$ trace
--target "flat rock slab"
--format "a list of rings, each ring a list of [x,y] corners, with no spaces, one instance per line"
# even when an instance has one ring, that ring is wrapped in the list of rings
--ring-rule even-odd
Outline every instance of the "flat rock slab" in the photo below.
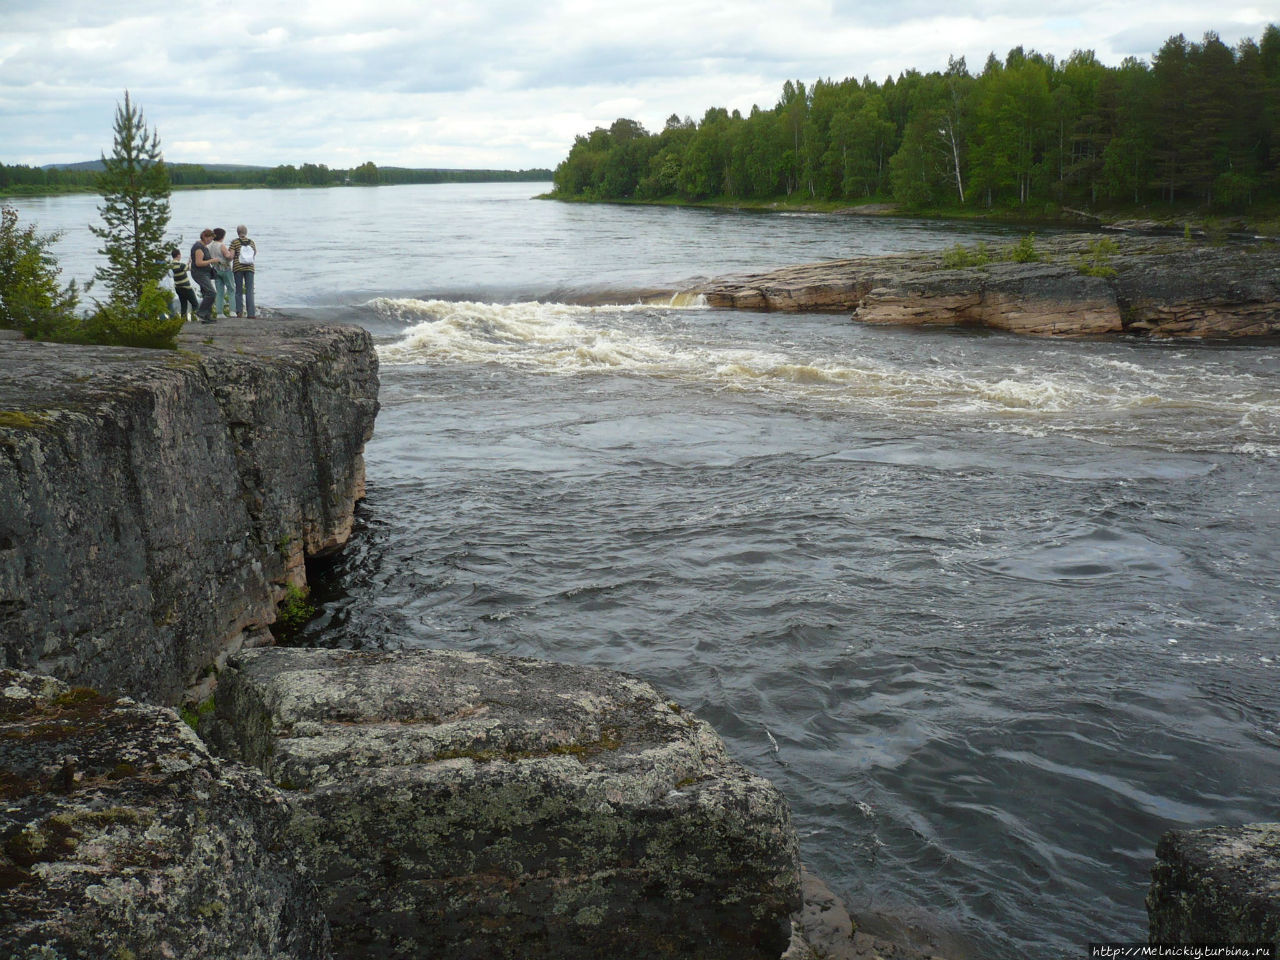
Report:
[[[314,886],[300,875],[280,844],[288,812],[283,798],[255,771],[217,761],[172,710],[109,697],[33,674],[0,670],[0,956],[95,960],[159,960],[163,958],[233,958],[249,960],[323,960],[330,957],[328,926],[316,903]]]
[[[1280,824],[1273,823],[1168,832],[1160,840],[1146,903],[1150,922],[1150,939],[1157,943],[1272,943],[1280,946]]]
[[[215,736],[228,750],[261,767],[294,803],[290,840],[317,877],[340,957],[536,958],[690,957],[776,960],[788,946],[791,914],[800,904],[799,866],[788,806],[775,787],[732,760],[714,731],[639,679],[610,671],[530,660],[441,651],[380,653],[270,648],[237,654],[220,680]]]
[[[1122,335],[1182,339],[1270,337],[1280,336],[1280,245],[1272,243],[1208,244],[1181,239],[1068,234],[1034,240],[1035,262],[1014,262],[1012,245],[987,247],[990,262],[951,268],[943,251],[845,259],[712,279],[684,292],[701,295],[713,307],[792,312],[848,312],[856,322],[914,326],[973,326],[1039,336],[1069,337]]]

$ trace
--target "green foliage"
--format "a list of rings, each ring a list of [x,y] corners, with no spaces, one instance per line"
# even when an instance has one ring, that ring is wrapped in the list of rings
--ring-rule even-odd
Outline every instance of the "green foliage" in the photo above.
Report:
[[[309,590],[291,584],[286,587],[286,593],[277,610],[277,624],[287,632],[295,631],[314,615],[317,607],[309,601]]]
[[[367,161],[352,170],[350,176],[351,180],[356,183],[367,184],[372,185],[380,182],[380,175],[377,166],[371,161]]]
[[[263,187],[334,186],[349,182],[352,171],[319,164],[284,165],[273,168],[251,166],[223,167],[207,167],[203,165],[165,163],[172,187]],[[0,164],[0,195],[42,195],[95,190],[99,171],[77,167],[34,167]],[[384,184],[427,184],[469,182],[520,182],[552,180],[552,170],[541,168],[517,170],[455,169],[384,167],[378,167],[378,182]]]
[[[1039,262],[1043,259],[1040,253],[1035,249],[1034,240],[1034,234],[1027,234],[1013,245],[1010,251],[1010,259],[1019,263],[1028,263]]]
[[[821,80],[810,86],[789,79],[772,109],[753,108],[747,116],[712,107],[699,123],[673,116],[660,132],[649,133],[627,118],[579,137],[555,172],[553,197],[595,200],[780,200],[785,196],[824,201],[892,199],[905,206],[935,210],[960,207],[1008,208],[1027,216],[1102,205],[1191,204],[1227,211],[1256,210],[1280,197],[1280,30],[1271,24],[1258,44],[1249,39],[1230,49],[1211,31],[1199,43],[1173,36],[1148,63],[1130,58],[1118,67],[1103,66],[1091,51],[1077,51],[1065,60],[1015,47],[1002,62],[993,55],[975,77],[962,59],[951,59],[945,72],[909,71],[879,84],[868,79]]]
[[[971,247],[957,244],[945,249],[942,254],[942,266],[947,269],[962,269],[982,267],[994,262],[1004,262],[1011,261],[1021,263],[1041,262],[1044,258],[1035,246],[1034,234],[1028,234],[1013,244],[994,251],[981,241]]]
[[[169,314],[170,299],[167,291],[151,282],[143,289],[137,305],[114,300],[97,304],[96,309],[84,319],[79,330],[62,338],[76,342],[170,349],[176,348],[176,338],[183,326],[183,317]]]
[[[46,426],[51,422],[48,415],[43,413],[17,410],[0,410],[0,428],[21,429],[33,430]]]
[[[216,707],[215,698],[211,696],[196,705],[184,704],[180,709],[180,715],[183,721],[192,729],[199,732],[201,723],[211,717]]]
[[[1073,259],[1074,264],[1082,275],[1107,278],[1115,276],[1117,272],[1111,262],[1118,249],[1114,241],[1108,237],[1101,237],[1089,245],[1087,253],[1076,255]]]
[[[39,234],[32,224],[20,229],[16,210],[4,205],[0,210],[0,328],[18,330],[31,339],[46,338],[73,325],[78,296],[74,282],[64,288],[59,284],[60,268],[48,248],[58,239],[58,234]]]
[[[991,253],[986,243],[980,242],[970,248],[958,243],[944,250],[942,256],[943,267],[947,269],[964,269],[984,266],[990,263],[992,259]]]
[[[105,223],[104,227],[91,226],[91,232],[105,243],[98,252],[107,258],[108,264],[95,272],[95,279],[105,283],[110,293],[110,308],[118,313],[126,307],[141,307],[145,292],[154,286],[167,270],[167,245],[164,239],[170,216],[170,182],[161,152],[158,134],[148,132],[142,112],[134,107],[126,90],[123,106],[117,106],[112,157],[102,157],[104,169],[97,179],[98,192],[104,197],[99,212]]]

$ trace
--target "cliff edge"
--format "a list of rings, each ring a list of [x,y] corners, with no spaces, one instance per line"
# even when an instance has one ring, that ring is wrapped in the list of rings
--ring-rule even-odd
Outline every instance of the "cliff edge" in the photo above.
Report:
[[[47,674],[81,685],[169,704],[202,697],[213,673],[233,651],[269,641],[268,629],[289,586],[305,584],[304,559],[338,549],[350,535],[355,502],[364,494],[363,450],[378,410],[377,360],[368,332],[355,327],[316,326],[296,321],[229,321],[182,334],[177,352],[0,340],[0,666]]]

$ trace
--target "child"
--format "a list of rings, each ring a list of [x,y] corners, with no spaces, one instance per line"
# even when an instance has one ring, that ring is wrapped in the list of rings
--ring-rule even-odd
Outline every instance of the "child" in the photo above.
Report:
[[[193,318],[198,308],[198,303],[187,264],[181,259],[179,249],[171,249],[171,260],[169,265],[173,274],[174,288],[179,300],[178,309],[179,315],[188,320]],[[188,316],[188,305],[191,309]]]

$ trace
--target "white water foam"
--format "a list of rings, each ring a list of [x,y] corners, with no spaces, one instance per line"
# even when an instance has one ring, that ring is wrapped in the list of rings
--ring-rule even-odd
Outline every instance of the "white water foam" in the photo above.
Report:
[[[1207,370],[1192,379],[1169,377],[1133,362],[1103,359],[1101,375],[1073,361],[982,368],[950,363],[913,364],[912,360],[869,357],[854,353],[825,357],[796,356],[783,347],[709,342],[696,323],[666,323],[661,317],[706,308],[699,298],[675,298],[657,305],[585,306],[533,301],[508,304],[383,298],[369,304],[385,318],[407,326],[399,340],[377,348],[383,364],[492,363],[550,375],[575,376],[608,372],[679,379],[738,392],[751,392],[890,413],[942,413],[993,418],[999,428],[1040,435],[1043,428],[1059,430],[1091,424],[1113,434],[1142,435],[1145,414],[1182,410],[1188,423],[1207,417],[1239,423],[1234,449],[1251,455],[1276,456],[1275,430],[1280,429],[1280,397],[1273,390],[1229,388]]]

